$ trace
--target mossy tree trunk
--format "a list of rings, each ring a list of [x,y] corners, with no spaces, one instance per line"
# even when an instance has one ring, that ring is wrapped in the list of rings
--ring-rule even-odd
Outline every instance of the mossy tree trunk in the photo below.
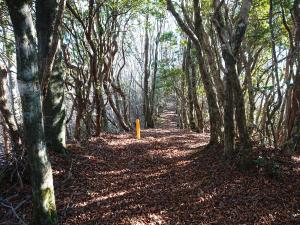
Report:
[[[44,134],[44,129],[41,102],[41,91],[38,76],[38,72],[35,29],[32,20],[29,1],[7,0],[9,12],[13,26],[16,44],[17,68],[17,73],[18,85],[22,104],[24,128],[24,139],[28,154],[28,159],[31,170],[31,179],[33,202],[33,220],[32,224],[37,225],[49,225],[58,224],[55,202],[55,200],[51,165],[47,155]]]
[[[38,50],[39,56],[38,60],[40,81],[42,81],[46,78],[42,76],[50,77],[47,87],[47,90],[43,97],[43,107],[45,130],[46,144],[48,149],[50,149],[60,153],[65,153],[66,142],[65,131],[66,122],[65,124],[66,115],[64,101],[64,72],[62,64],[62,52],[59,43],[57,49],[53,49],[52,43],[54,38],[53,36],[55,21],[59,6],[59,0],[36,0],[36,24],[38,39]],[[58,52],[56,54],[52,71],[47,75],[43,73],[48,62],[49,52],[52,51]]]
[[[48,89],[45,97],[44,95],[43,108],[45,128],[45,134],[47,149],[55,151],[61,153],[65,153],[66,145],[66,113],[64,101],[64,79],[65,75],[62,63],[62,57],[61,52],[58,52],[52,72],[51,78],[49,81]]]

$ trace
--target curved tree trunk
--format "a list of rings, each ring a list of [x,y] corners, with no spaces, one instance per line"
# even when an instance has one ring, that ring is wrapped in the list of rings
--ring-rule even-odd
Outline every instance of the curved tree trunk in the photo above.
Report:
[[[113,100],[112,94],[110,90],[109,89],[107,82],[108,81],[104,81],[103,84],[104,89],[106,94],[111,107],[114,112],[121,127],[126,131],[130,131],[130,129],[124,120],[123,116],[121,115],[120,110],[119,112]]]

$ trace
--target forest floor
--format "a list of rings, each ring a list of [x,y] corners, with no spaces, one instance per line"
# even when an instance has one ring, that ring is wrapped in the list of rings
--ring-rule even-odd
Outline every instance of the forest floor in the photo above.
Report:
[[[205,224],[300,224],[300,157],[284,157],[272,150],[262,150],[256,149],[257,155],[273,156],[278,164],[274,168],[278,169],[278,177],[268,177],[261,167],[247,174],[238,171],[235,166],[223,163],[222,158],[222,149],[211,149],[205,148],[209,138],[209,134],[199,134],[186,130],[180,130],[176,128],[175,114],[169,104],[160,118],[160,125],[158,129],[142,130],[142,140],[136,140],[132,133],[115,134],[103,134],[99,137],[93,138],[84,144],[74,143],[69,145],[70,159],[64,159],[52,153],[51,158],[56,189],[56,198],[60,224],[67,225],[76,224],[127,225],[184,224],[190,225]],[[30,221],[31,206],[29,185],[20,191],[16,185],[12,187],[8,184],[0,188],[0,224],[19,224]],[[14,213],[7,205],[16,209]]]

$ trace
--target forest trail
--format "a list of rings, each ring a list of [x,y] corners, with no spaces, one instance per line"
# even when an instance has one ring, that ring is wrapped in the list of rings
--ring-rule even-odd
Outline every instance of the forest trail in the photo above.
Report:
[[[290,198],[291,190],[299,190],[290,180],[297,180],[299,184],[299,177],[289,177],[288,186],[283,188],[281,184],[273,180],[269,180],[264,177],[246,176],[236,171],[232,166],[223,164],[220,155],[221,149],[204,150],[209,138],[209,134],[199,134],[186,130],[179,130],[176,125],[176,107],[174,99],[170,97],[160,117],[157,129],[142,130],[141,140],[136,140],[133,134],[105,134],[90,141],[87,148],[83,148],[76,146],[71,147],[72,155],[76,157],[73,172],[73,178],[69,184],[68,191],[60,192],[58,206],[61,209],[69,206],[62,224],[68,224],[146,225],[163,224],[168,225],[217,224],[264,223],[282,221],[290,223],[298,223],[300,217],[292,217],[293,210],[300,201]]]
[[[173,102],[169,101],[161,116],[159,128],[146,130],[142,130],[141,140],[136,140],[133,133],[113,134],[103,134],[83,144],[75,143],[69,145],[71,162],[56,155],[51,154],[56,192],[57,207],[61,224],[66,225],[81,224],[100,225],[166,225],[235,224],[299,224],[300,220],[298,208],[300,203],[299,176],[295,173],[289,173],[295,168],[287,168],[288,174],[280,181],[260,175],[246,175],[239,172],[231,165],[226,165],[222,162],[221,149],[204,149],[209,139],[209,134],[199,134],[186,130],[176,129],[176,116]],[[19,215],[27,215],[25,219],[29,217],[31,207],[29,201],[19,209]],[[19,193],[15,205],[30,194],[30,185]],[[285,165],[292,165],[288,161]],[[5,193],[8,197],[12,193]]]
[[[166,99],[166,104],[161,115],[158,117],[158,121],[156,123],[156,127],[163,129],[177,129],[177,124],[176,105],[176,98],[173,96],[171,96]]]
[[[158,120],[156,129],[141,130],[141,140],[136,140],[133,134],[126,133],[117,135],[105,134],[98,138],[92,139],[88,147],[89,153],[76,161],[80,164],[80,170],[74,169],[73,176],[82,179],[81,184],[82,188],[87,190],[85,195],[76,184],[71,186],[72,191],[77,188],[73,196],[79,204],[73,203],[70,215],[64,224],[99,224],[173,224],[171,221],[176,221],[180,224],[191,224],[194,215],[189,216],[190,208],[197,200],[202,191],[194,181],[194,176],[192,154],[208,143],[209,134],[197,134],[187,130],[181,130],[177,128],[175,98],[169,97],[163,111]],[[73,150],[77,151],[75,145]]]

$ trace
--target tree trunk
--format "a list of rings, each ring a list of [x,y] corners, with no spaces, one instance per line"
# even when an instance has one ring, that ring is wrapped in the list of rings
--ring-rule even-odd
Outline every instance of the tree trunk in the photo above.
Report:
[[[36,24],[38,39],[38,54],[39,76],[41,83],[49,77],[49,84],[47,84],[47,91],[43,97],[43,107],[45,130],[46,144],[48,149],[50,149],[60,153],[65,153],[66,142],[65,133],[66,126],[65,119],[66,113],[64,103],[64,72],[62,64],[62,54],[60,46],[60,42],[56,48],[57,49],[51,49],[53,48],[52,44],[54,40],[53,32],[55,24],[54,25],[59,6],[59,0],[36,0]],[[48,65],[49,61],[49,54],[51,50],[55,52],[58,50],[55,57],[53,70],[48,74],[44,74],[45,69]]]
[[[65,76],[63,67],[62,62],[62,53],[63,52],[59,51],[56,56],[55,64],[53,68],[52,74],[50,79],[47,92],[43,102],[43,108],[45,128],[45,134],[47,149],[55,151],[59,153],[65,153],[66,145],[66,111],[64,101],[64,76]]]
[[[203,132],[204,127],[203,122],[202,110],[201,109],[198,101],[197,92],[197,83],[196,70],[196,66],[192,61],[191,68],[191,76],[192,74],[191,80],[192,88],[193,102],[196,114],[197,120],[197,132]]]
[[[83,113],[82,104],[78,104],[76,117],[75,122],[75,129],[74,136],[76,140],[80,140],[81,132],[81,120],[83,116]]]
[[[293,11],[293,12],[295,19],[295,47],[294,52],[295,56],[296,72],[294,80],[294,85],[292,94],[292,98],[291,102],[293,103],[291,109],[292,107],[291,112],[294,113],[293,120],[292,122],[290,119],[290,127],[292,127],[290,130],[289,135],[286,142],[284,147],[287,151],[292,153],[296,150],[298,150],[299,146],[300,134],[299,136],[300,128],[300,104],[299,106],[300,98],[300,9],[299,4],[300,6],[300,0],[294,0]]]
[[[130,122],[128,114],[128,107],[126,95],[123,90],[122,91],[119,81],[117,86],[113,81],[111,84],[111,85],[114,91],[116,96],[120,95],[122,99],[123,107],[122,106],[123,112],[123,117],[125,122],[130,128],[130,129],[132,128]],[[121,111],[121,107],[119,105],[120,110],[118,111]]]
[[[194,106],[192,86],[191,75],[190,66],[192,62],[191,61],[191,43],[189,40],[188,45],[188,46],[185,53],[184,66],[183,68],[186,75],[187,86],[188,90],[188,103],[189,109],[188,113],[189,117],[189,125],[191,130],[195,131],[196,129],[196,125],[194,115]]]
[[[237,73],[236,69],[235,71],[235,66],[231,65],[233,68],[227,70],[232,70],[233,85],[234,93],[235,106],[236,108],[235,115],[236,123],[238,128],[239,136],[240,143],[243,151],[247,151],[251,149],[250,137],[248,132],[246,119],[245,106],[243,93]]]
[[[15,83],[13,80],[12,73],[11,73],[7,71],[9,90],[8,88],[9,94],[9,101],[11,105],[11,113],[12,113],[16,124],[18,129],[19,129],[16,116],[15,97],[14,93],[13,91],[15,87]],[[3,34],[3,41],[5,49],[6,56],[8,60],[7,65],[7,69],[10,70],[11,70],[12,66],[12,53],[10,50],[9,45],[10,45],[8,40],[9,40],[8,36],[7,35],[6,28],[3,22],[3,18],[0,18],[0,22]]]
[[[90,55],[90,73],[92,80],[93,78],[94,96],[94,100],[96,107],[96,126],[95,135],[98,136],[100,135],[102,127],[101,123],[101,119],[102,115],[101,113],[102,109],[101,102],[100,98],[102,89],[102,78],[101,74],[99,77],[99,74],[97,64],[97,60],[98,58],[96,53]]]
[[[181,76],[180,86],[181,88],[181,95],[180,97],[181,101],[180,105],[181,104],[181,117],[182,127],[180,128],[187,128],[188,123],[187,120],[187,115],[186,102],[185,91],[186,93],[185,76],[185,72],[183,72]],[[183,64],[185,63],[184,61]]]
[[[150,104],[150,112],[152,127],[154,127],[154,114],[155,102],[156,84],[157,80],[158,64],[158,53],[160,41],[161,36],[162,22],[160,22],[159,29],[156,37],[155,44],[154,62],[153,74],[152,85],[151,95]]]
[[[201,52],[198,51],[198,59],[200,71],[200,73],[204,87],[207,99],[209,116],[210,118],[210,133],[211,135],[210,140],[210,144],[214,145],[219,143],[223,140],[221,128],[222,127],[221,116],[219,108],[217,102],[217,97],[215,92],[213,88],[213,83],[212,79],[209,74],[203,57]]]
[[[33,202],[33,220],[32,224],[37,225],[47,225],[58,224],[56,209],[51,165],[47,155],[44,134],[44,129],[41,102],[41,93],[38,74],[37,56],[35,38],[35,33],[30,10],[30,6],[26,3],[29,1],[6,0],[7,3],[11,19],[13,25],[16,44],[17,70],[18,85],[22,104],[24,128],[24,139],[29,158],[28,158],[31,170],[31,179]]]
[[[5,156],[7,161],[8,161],[8,163],[11,158],[11,153],[9,147],[8,139],[7,130],[6,124],[4,118],[2,117],[0,122],[2,127],[2,132],[3,140],[4,148],[3,146]]]
[[[98,88],[95,88],[94,91],[94,100],[96,108],[96,121],[95,136],[99,136],[101,132],[101,108],[99,92]]]
[[[115,103],[114,103],[111,91],[110,91],[106,80],[105,82],[104,80],[103,85],[104,89],[107,96],[107,98],[115,114],[120,125],[124,130],[128,132],[129,130],[130,132],[130,129],[124,120],[124,119],[121,114],[116,107]]]
[[[234,140],[235,136],[234,131],[235,130],[234,123],[234,100],[232,75],[234,72],[230,70],[235,70],[235,65],[233,61],[231,66],[228,59],[227,61],[225,58],[230,56],[227,56],[227,52],[223,50],[223,54],[224,60],[226,64],[227,70],[224,77],[225,86],[224,111],[224,155],[226,159],[231,159],[235,153],[235,147]]]
[[[225,141],[224,146],[224,153],[226,158],[232,158],[234,153],[234,122],[233,113],[235,107],[235,118],[238,129],[240,144],[243,151],[241,152],[243,157],[247,157],[248,153],[251,148],[250,140],[247,128],[246,121],[244,98],[236,68],[237,64],[237,58],[239,50],[247,28],[249,12],[251,5],[251,0],[244,0],[242,3],[237,22],[234,28],[234,33],[230,32],[233,28],[228,25],[225,21],[229,21],[229,18],[225,18],[221,11],[221,8],[225,1],[214,0],[214,5],[215,11],[213,21],[217,31],[222,47],[222,53],[226,68],[225,79],[225,93],[224,116],[224,137]]]
[[[22,153],[20,152],[21,148],[21,140],[18,128],[13,115],[10,111],[7,99],[6,86],[7,73],[6,70],[4,70],[0,69],[0,110],[4,119],[6,125],[7,125],[11,140],[13,149],[15,153],[19,154],[19,157]]]
[[[149,24],[148,23],[149,19],[149,15],[146,15],[145,28],[145,34],[144,53],[144,97],[143,103],[144,119],[144,127],[147,128],[153,128],[154,126],[151,116],[150,111],[150,107],[149,88],[149,79],[150,75],[149,68],[149,33],[148,29]]]

